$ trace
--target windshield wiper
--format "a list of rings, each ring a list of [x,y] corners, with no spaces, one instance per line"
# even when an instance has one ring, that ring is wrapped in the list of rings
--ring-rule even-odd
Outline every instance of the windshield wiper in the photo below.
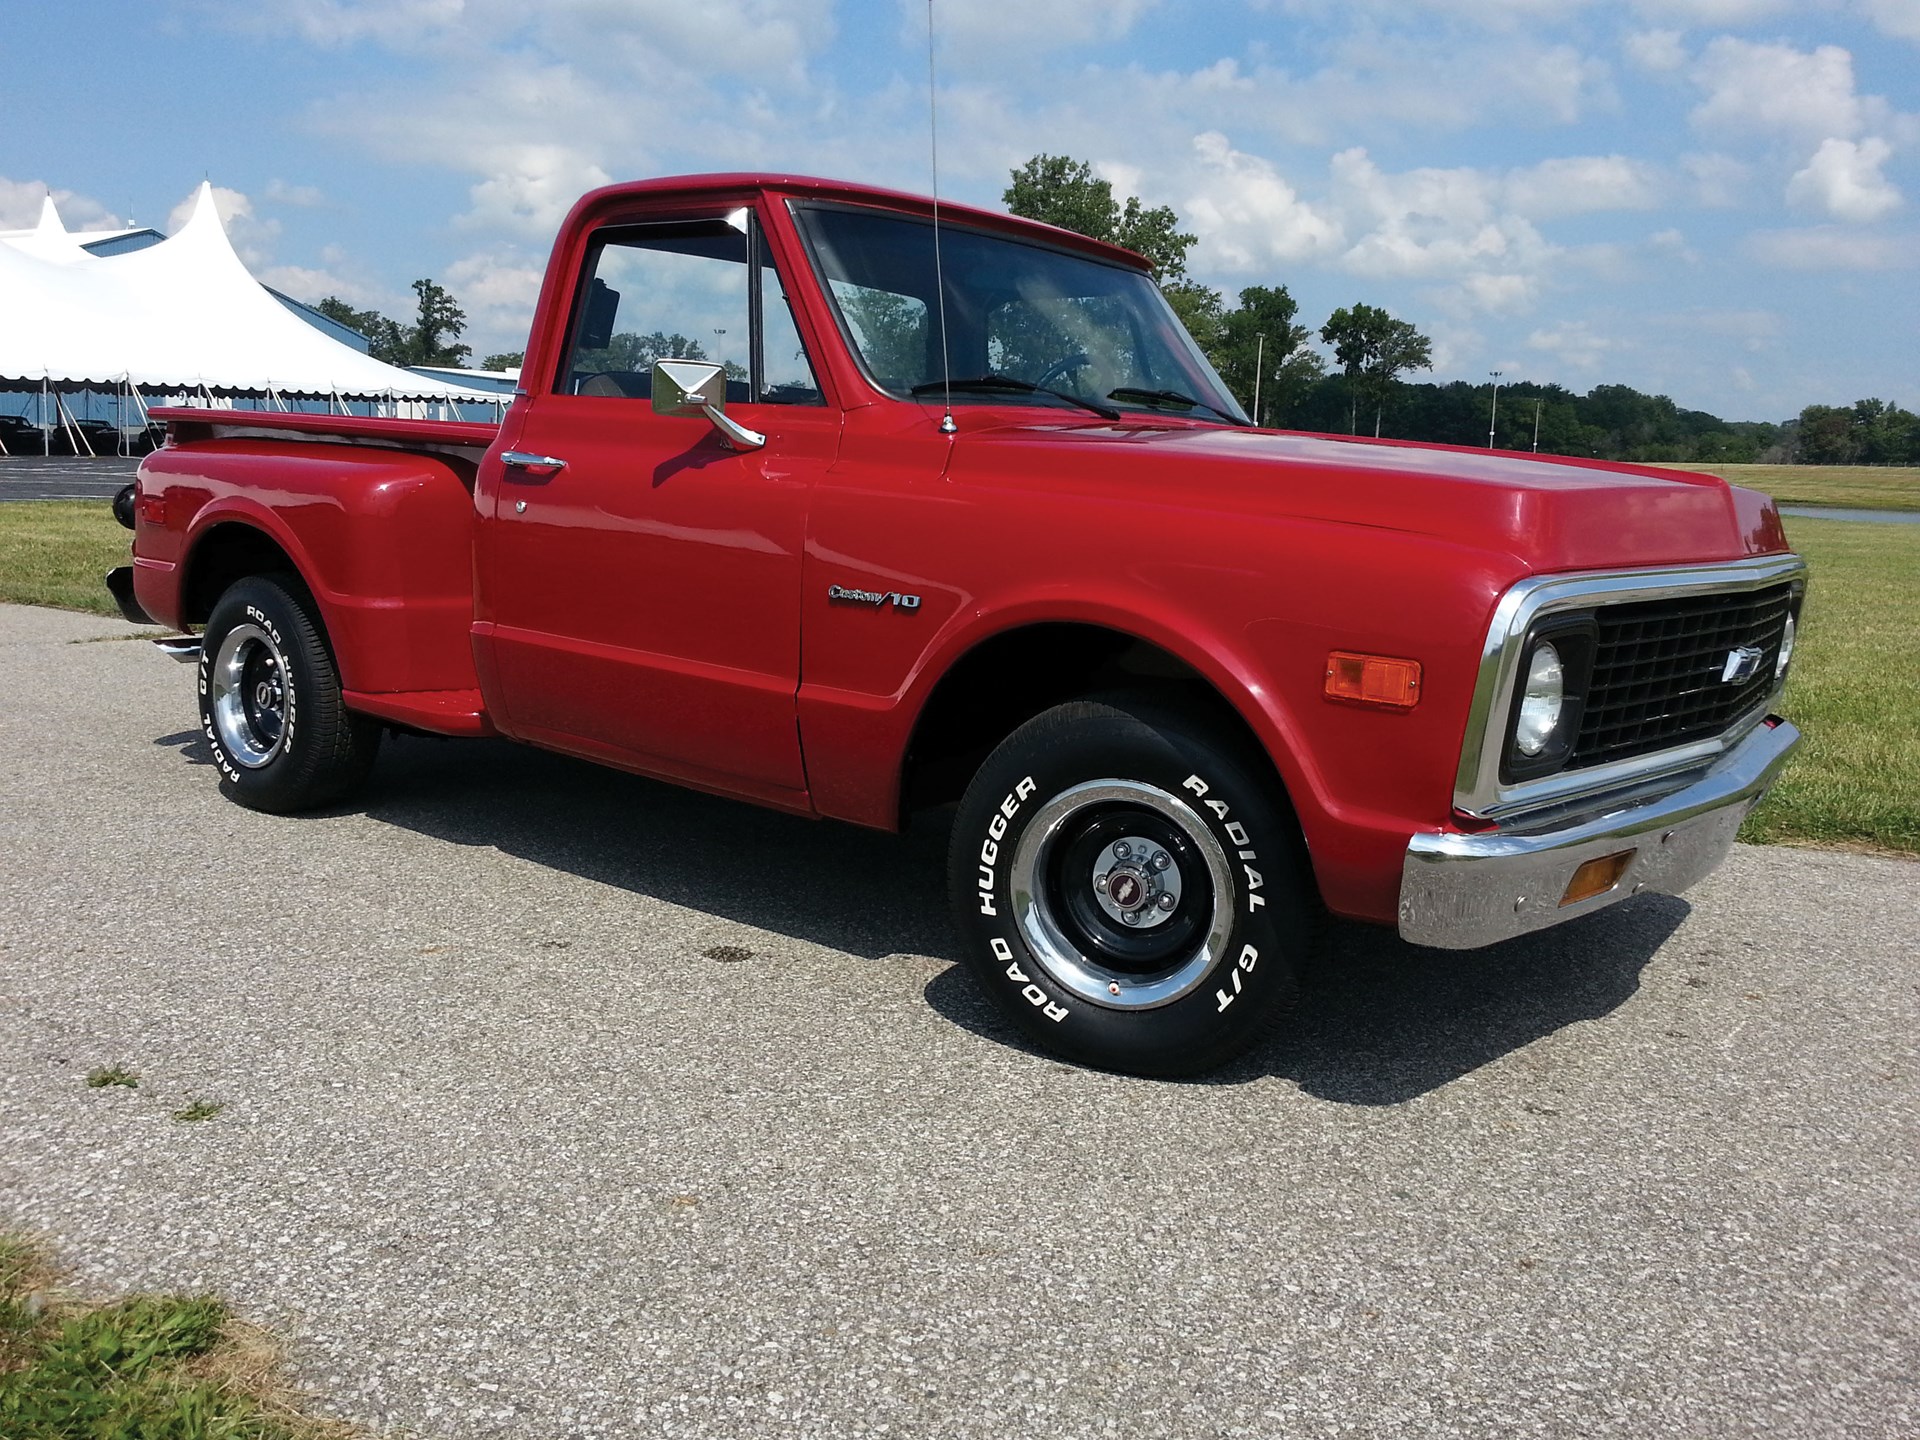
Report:
[[[1009,376],[990,374],[966,379],[934,380],[915,385],[908,392],[916,396],[942,392],[947,389],[962,391],[1006,391],[1018,393],[1047,395],[1111,420],[1122,418],[1119,411],[1061,390],[1035,384]]]
[[[1120,387],[1108,392],[1107,398],[1121,400],[1155,401],[1179,405],[1189,409],[1198,408],[1207,410],[1234,425],[1249,426],[1252,422],[1234,415],[1206,402],[1180,392],[1162,389],[1148,389],[1133,387]]]

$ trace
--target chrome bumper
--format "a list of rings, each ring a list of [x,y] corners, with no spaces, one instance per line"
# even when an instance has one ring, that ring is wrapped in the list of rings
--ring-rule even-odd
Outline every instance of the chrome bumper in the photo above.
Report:
[[[1606,808],[1518,822],[1487,832],[1414,835],[1404,858],[1399,910],[1399,934],[1409,942],[1445,948],[1473,948],[1556,924],[1645,891],[1677,895],[1723,862],[1741,823],[1775,781],[1801,736],[1792,724],[1771,715],[1709,769],[1684,777],[1680,787],[1649,796],[1630,793],[1602,801]],[[1581,864],[1629,850],[1635,852],[1617,882],[1601,894],[1563,906],[1561,899]]]

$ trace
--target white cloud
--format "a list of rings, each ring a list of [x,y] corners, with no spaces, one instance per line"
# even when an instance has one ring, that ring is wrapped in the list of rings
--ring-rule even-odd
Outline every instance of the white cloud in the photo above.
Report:
[[[93,199],[65,189],[53,189],[40,180],[15,181],[0,175],[0,229],[31,229],[38,224],[46,196],[51,193],[63,224],[69,231],[124,228],[124,222]]]
[[[1567,157],[1546,160],[1530,168],[1509,172],[1504,185],[1505,203],[1516,212],[1536,220],[1596,212],[1651,209],[1660,201],[1663,185],[1657,170],[1651,164],[1618,155]]]
[[[1703,333],[1737,340],[1748,352],[1757,353],[1773,348],[1784,329],[1783,319],[1777,312],[1761,309],[1721,310],[1694,309],[1674,317],[1675,323],[1689,333]]]
[[[1365,233],[1342,257],[1344,269],[1372,278],[1457,279],[1468,276],[1513,276],[1538,268],[1553,251],[1525,217],[1498,208],[1502,183],[1498,177],[1471,169],[1417,169],[1391,175],[1380,170],[1361,148],[1338,153],[1332,160],[1332,193],[1354,233]],[[1484,278],[1467,298],[1510,305],[1517,296],[1512,283],[1489,286]]]
[[[1683,25],[1701,28],[1723,28],[1747,25],[1788,12],[1792,7],[1790,0],[1635,0],[1634,10],[1651,18],[1677,22]]]
[[[1858,143],[1832,137],[1823,142],[1806,167],[1792,177],[1785,192],[1789,203],[1805,208],[1823,209],[1833,218],[1855,222],[1870,222],[1884,217],[1902,204],[1901,192],[1880,173],[1880,168],[1892,155],[1891,147],[1882,139],[1870,136]]]
[[[305,208],[313,208],[325,204],[325,197],[322,191],[316,187],[308,185],[294,185],[275,177],[262,193],[262,198],[270,203]]]
[[[1875,26],[1888,36],[1920,42],[1920,0],[1861,0],[1860,9]]]
[[[1619,348],[1618,340],[1596,332],[1586,321],[1568,320],[1549,328],[1536,329],[1527,336],[1527,347],[1551,356],[1566,370],[1585,372],[1596,370],[1609,353]]]
[[[1686,65],[1689,57],[1680,32],[1667,29],[1656,29],[1629,34],[1623,45],[1630,60],[1644,70],[1659,73],[1676,72]]]
[[[1701,258],[1699,252],[1693,248],[1682,231],[1676,228],[1667,228],[1649,235],[1646,248],[1655,256],[1664,259],[1674,259],[1688,265],[1698,264]]]
[[[1702,129],[1736,135],[1780,135],[1808,142],[1857,134],[1863,122],[1863,106],[1855,90],[1851,53],[1828,44],[1808,53],[1784,44],[1749,42],[1723,35],[1708,43],[1692,75],[1707,95],[1692,113],[1693,122]]]
[[[1752,171],[1748,165],[1731,156],[1714,152],[1688,154],[1682,157],[1680,164],[1692,181],[1695,202],[1705,208],[1730,208],[1740,205],[1751,187]]]
[[[1330,254],[1344,242],[1339,222],[1303,200],[1270,162],[1233,149],[1225,135],[1210,131],[1195,138],[1192,148],[1200,166],[1199,189],[1189,194],[1179,208],[1184,219],[1199,237],[1208,259],[1228,270],[1244,271],[1277,261],[1295,261]]]
[[[254,276],[263,283],[310,306],[331,295],[359,308],[389,309],[395,302],[392,295],[363,277],[342,273],[334,268],[307,267],[295,265],[276,265],[256,271]]]
[[[1857,231],[1831,225],[1801,229],[1762,231],[1749,235],[1744,247],[1748,255],[1763,265],[1792,270],[1874,271],[1909,268],[1920,262],[1920,237]]]
[[[1159,0],[1050,0],[1043,4],[1008,4],[1003,0],[944,0],[937,10],[937,51],[963,65],[989,59],[1000,65],[1028,61],[1046,52],[1066,48],[1082,48],[1125,38],[1144,14],[1157,6]],[[928,6],[925,0],[902,0],[903,26],[913,45],[923,50],[926,42]]]
[[[234,19],[250,29],[277,34],[294,33],[307,43],[337,48],[364,41],[409,48],[456,28],[471,17],[466,0],[255,0],[234,7]]]
[[[524,349],[545,268],[545,256],[534,257],[508,246],[466,255],[447,267],[444,284],[457,296],[468,317],[469,329],[462,338],[472,346],[475,356]]]
[[[491,176],[470,189],[473,207],[459,222],[471,228],[496,228],[541,238],[553,235],[570,207],[584,192],[610,183],[612,177],[604,168],[565,146],[546,143],[501,147],[491,156]]]

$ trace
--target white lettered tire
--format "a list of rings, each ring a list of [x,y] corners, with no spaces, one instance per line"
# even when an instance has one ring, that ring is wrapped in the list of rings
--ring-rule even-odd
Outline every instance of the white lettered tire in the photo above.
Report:
[[[987,993],[1027,1037],[1065,1058],[1106,1069],[1161,1077],[1203,1072],[1234,1058],[1262,1039],[1293,999],[1317,915],[1296,826],[1271,780],[1206,726],[1148,700],[1119,696],[1060,705],[1027,722],[996,749],[976,774],[956,817],[948,875],[966,960]]]
[[[333,803],[358,786],[371,768],[382,735],[379,723],[345,709],[337,667],[303,585],[288,576],[253,576],[234,583],[215,604],[203,633],[198,676],[200,725],[219,772],[222,791],[242,805],[263,811],[286,812]]]

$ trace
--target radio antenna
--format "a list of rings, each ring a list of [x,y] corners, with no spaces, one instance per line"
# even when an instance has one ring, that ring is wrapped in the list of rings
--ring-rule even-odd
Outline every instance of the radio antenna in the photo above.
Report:
[[[938,318],[941,353],[944,413],[939,428],[941,433],[951,435],[957,431],[951,408],[951,379],[945,307],[939,219],[937,121],[937,88],[936,84],[934,0],[927,0],[928,30],[929,116],[930,152],[932,176],[933,230]]]

